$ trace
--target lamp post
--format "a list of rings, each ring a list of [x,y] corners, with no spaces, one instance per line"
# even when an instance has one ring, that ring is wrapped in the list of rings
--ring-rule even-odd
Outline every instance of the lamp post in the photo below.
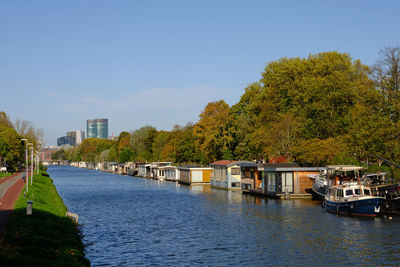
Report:
[[[26,179],[29,179],[28,172],[28,139],[21,139],[21,141],[24,141],[26,145]],[[27,180],[26,183],[26,191],[27,193],[29,189],[28,184],[29,180]]]
[[[33,158],[34,150],[33,144],[30,148],[31,150],[31,186],[33,182],[33,170],[34,162]]]
[[[39,152],[38,152],[34,155],[36,155],[36,173],[39,174]]]
[[[36,171],[38,175],[39,173],[39,167],[40,159],[39,155],[40,157],[40,153],[39,151],[41,147],[41,143],[43,142],[39,141],[38,142],[38,151],[36,153]]]
[[[32,146],[33,144],[32,143],[28,143],[28,146]],[[28,173],[28,177],[27,180],[28,178],[27,182],[29,183],[29,175]],[[28,166],[28,171],[29,169],[29,164]],[[32,162],[31,163],[32,165]]]

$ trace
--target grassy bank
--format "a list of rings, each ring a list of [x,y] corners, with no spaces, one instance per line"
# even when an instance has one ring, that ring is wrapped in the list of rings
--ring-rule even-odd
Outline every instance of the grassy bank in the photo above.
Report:
[[[5,232],[0,242],[0,266],[89,266],[90,264],[88,260],[84,258],[83,251],[83,247],[76,224],[65,216],[66,212],[66,208],[55,187],[51,178],[41,175],[34,175],[34,185],[29,188],[29,194],[25,199],[23,191],[15,205],[14,211],[8,220]],[[27,200],[33,200],[33,213],[30,217],[26,215],[26,210]]]
[[[0,180],[3,178],[7,177],[13,174],[9,173],[5,172],[6,173],[0,173]]]

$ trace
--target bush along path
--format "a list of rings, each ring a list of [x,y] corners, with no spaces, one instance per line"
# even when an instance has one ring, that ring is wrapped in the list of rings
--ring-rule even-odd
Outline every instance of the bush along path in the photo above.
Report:
[[[8,220],[3,234],[0,240],[0,266],[90,266],[90,262],[84,257],[84,247],[82,243],[80,233],[75,223],[70,218],[66,217],[66,208],[53,183],[52,179],[48,177],[46,173],[42,173],[39,175],[34,175],[34,182],[33,186],[29,187],[29,192],[25,199],[23,189],[20,194],[13,211]],[[26,215],[27,200],[33,201],[33,208],[32,215]]]

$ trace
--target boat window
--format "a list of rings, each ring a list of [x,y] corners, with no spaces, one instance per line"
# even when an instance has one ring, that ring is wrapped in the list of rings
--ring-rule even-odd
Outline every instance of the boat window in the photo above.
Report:
[[[354,195],[353,194],[353,190],[346,190],[346,196]]]
[[[356,195],[360,195],[360,189],[356,189],[354,190]]]
[[[368,189],[364,189],[364,195],[370,195],[370,190]]]
[[[343,190],[342,189],[338,189],[337,192],[337,197],[343,197]]]

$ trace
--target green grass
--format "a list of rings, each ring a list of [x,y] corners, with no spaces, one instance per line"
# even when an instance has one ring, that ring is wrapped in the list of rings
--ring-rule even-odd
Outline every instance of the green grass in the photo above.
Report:
[[[81,241],[80,233],[75,223],[70,219],[65,216],[66,208],[55,187],[51,178],[35,174],[33,186],[29,187],[29,193],[25,199],[23,191],[15,203],[15,208],[8,220],[5,232],[0,242],[0,266],[90,266],[90,262],[85,258],[83,252],[84,248]],[[33,214],[29,216],[26,215],[26,210],[27,200],[33,200]]]
[[[7,177],[13,174],[9,173],[5,172],[6,173],[0,173],[0,180],[3,178]]]

